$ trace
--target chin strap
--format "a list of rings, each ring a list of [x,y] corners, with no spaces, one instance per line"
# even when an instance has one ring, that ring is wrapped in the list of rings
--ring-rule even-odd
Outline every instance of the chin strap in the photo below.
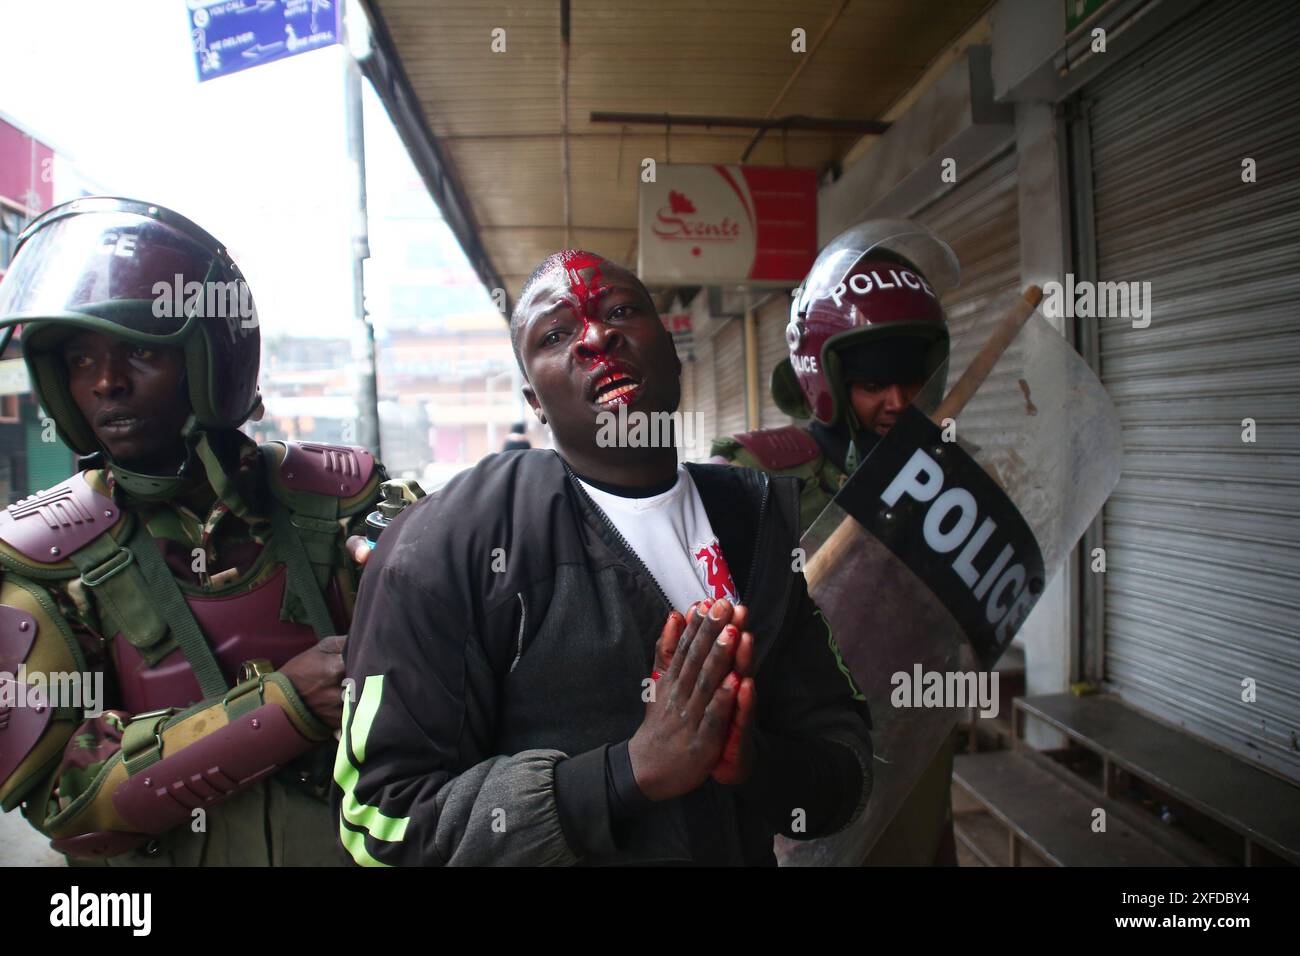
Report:
[[[845,474],[852,475],[856,470],[859,463],[859,455],[856,443],[852,440],[850,440],[845,462]]]
[[[186,451],[186,459],[174,475],[156,475],[133,471],[114,461],[107,451],[102,452],[112,470],[114,481],[132,496],[140,500],[153,502],[169,500],[175,497],[191,484],[196,473],[195,468],[202,466],[206,474],[208,469],[207,456],[198,455],[199,446],[206,443],[207,433],[199,426],[195,415],[191,412],[181,432]]]
[[[849,441],[845,459],[845,475],[852,475],[857,469],[861,461],[874,445],[874,442],[864,448],[862,440],[863,429],[851,405],[845,409],[845,418],[849,435]]]
[[[849,434],[849,442],[845,464],[845,475],[852,475],[863,461],[874,449],[882,438],[874,432],[863,428],[851,409],[846,412]]]

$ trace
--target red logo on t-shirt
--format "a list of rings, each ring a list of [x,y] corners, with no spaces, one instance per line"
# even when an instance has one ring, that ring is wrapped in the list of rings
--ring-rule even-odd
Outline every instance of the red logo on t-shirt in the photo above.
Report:
[[[694,552],[697,568],[701,572],[711,600],[726,599],[734,603],[736,599],[736,588],[727,564],[716,538],[710,544]]]

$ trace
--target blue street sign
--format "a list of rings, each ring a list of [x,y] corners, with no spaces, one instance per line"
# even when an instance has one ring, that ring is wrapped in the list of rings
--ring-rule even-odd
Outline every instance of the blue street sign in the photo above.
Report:
[[[340,17],[343,0],[187,0],[193,45],[200,82],[340,42]]]

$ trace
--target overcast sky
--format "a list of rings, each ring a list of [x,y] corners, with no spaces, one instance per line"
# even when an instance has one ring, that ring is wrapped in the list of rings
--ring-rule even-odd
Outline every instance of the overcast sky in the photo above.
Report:
[[[0,111],[70,160],[91,188],[168,205],[198,222],[227,244],[252,284],[265,334],[347,335],[353,321],[349,241],[356,174],[347,157],[344,112],[344,48],[333,46],[198,83],[185,0],[0,0]],[[366,84],[366,130],[371,184],[408,180],[413,174],[392,125]],[[68,195],[69,180],[62,165],[56,165],[56,199]],[[454,242],[448,244],[452,268],[469,269]],[[375,177],[376,169],[401,171],[402,175]],[[372,195],[371,202],[382,209],[384,196]]]

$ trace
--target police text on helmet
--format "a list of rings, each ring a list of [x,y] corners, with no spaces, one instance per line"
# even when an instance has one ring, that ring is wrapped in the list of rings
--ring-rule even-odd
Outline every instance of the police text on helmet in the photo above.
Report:
[[[837,307],[842,307],[844,295],[849,292],[859,295],[866,295],[875,290],[881,291],[903,287],[925,292],[933,298],[935,294],[922,276],[910,270],[893,268],[885,270],[874,269],[853,274],[844,282],[840,282],[825,294],[813,297],[813,301],[826,298],[831,298]],[[882,270],[887,275],[881,276]]]

